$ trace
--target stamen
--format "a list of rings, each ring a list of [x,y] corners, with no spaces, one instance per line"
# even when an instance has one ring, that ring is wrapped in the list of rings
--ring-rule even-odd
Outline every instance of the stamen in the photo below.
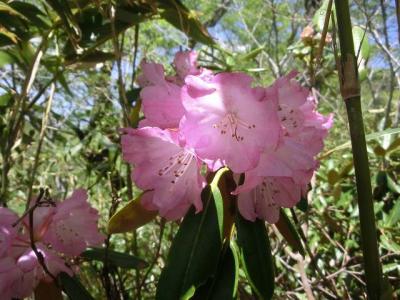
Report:
[[[167,166],[164,167],[158,170],[158,175],[160,176],[164,176],[164,175],[173,177],[170,183],[175,184],[186,171],[190,163],[193,158],[193,156],[190,152],[182,151],[170,157],[167,162]]]
[[[249,124],[240,119],[235,115],[237,114],[229,113],[223,117],[219,123],[215,124],[212,125],[213,128],[220,130],[220,134],[225,135],[228,131],[226,130],[229,130],[229,132],[232,138],[233,138],[237,141],[243,141],[245,136],[241,136],[238,131],[239,131],[239,127],[241,127],[250,130],[256,128],[256,124]]]

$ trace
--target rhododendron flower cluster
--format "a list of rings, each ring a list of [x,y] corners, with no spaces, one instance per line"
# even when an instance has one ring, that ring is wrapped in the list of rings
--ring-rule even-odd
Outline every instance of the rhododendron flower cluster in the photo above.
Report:
[[[54,276],[64,271],[70,275],[78,268],[68,265],[67,261],[80,254],[89,246],[100,245],[106,238],[97,230],[98,212],[88,204],[86,190],[78,189],[68,198],[62,202],[57,202],[55,206],[38,206],[33,211],[33,229],[29,225],[29,215],[20,220],[14,212],[6,208],[0,207],[0,291],[1,299],[24,298],[31,294],[40,281],[49,281],[53,279],[44,270],[31,246],[30,233],[33,232],[34,240],[37,251],[43,256],[45,265],[50,273]]]
[[[145,61],[141,62],[142,74],[137,81],[142,88],[140,95],[145,118],[139,123],[139,129],[125,128],[121,140],[124,159],[133,165],[132,179],[140,189],[149,191],[142,200],[143,205],[150,210],[158,210],[161,216],[171,220],[181,218],[193,203],[197,211],[201,211],[202,205],[200,195],[206,181],[201,170],[206,165],[209,173],[215,171],[226,165],[236,174],[245,174],[245,181],[232,193],[238,195],[238,208],[243,217],[249,220],[263,219],[271,223],[278,222],[280,207],[292,207],[305,195],[309,181],[319,164],[315,158],[322,149],[323,141],[332,123],[332,116],[323,116],[316,111],[316,99],[295,80],[296,72],[292,72],[268,87],[254,87],[252,78],[244,73],[236,72],[215,73],[197,66],[197,55],[194,51],[178,52],[174,61],[175,76],[166,76],[162,65]]]

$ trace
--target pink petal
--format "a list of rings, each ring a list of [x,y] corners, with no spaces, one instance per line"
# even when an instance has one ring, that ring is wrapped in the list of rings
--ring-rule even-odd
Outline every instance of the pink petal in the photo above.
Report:
[[[91,207],[87,201],[87,192],[82,189],[78,189],[68,198],[59,204],[57,206],[51,225],[43,238],[43,240],[51,244],[54,249],[67,255],[76,256],[82,252],[88,247],[101,245],[105,238],[103,234],[99,233],[97,225],[99,216],[97,210]]]
[[[239,193],[238,200],[238,208],[243,217],[249,220],[254,221],[256,217],[265,220],[270,223],[276,223],[279,219],[279,211],[280,207],[293,207],[301,198],[303,187],[296,184],[291,178],[285,177],[264,177],[259,185],[250,190],[249,190],[240,186],[235,193]]]
[[[21,289],[16,284],[20,281],[23,276],[22,272],[16,265],[15,260],[10,257],[6,256],[7,257],[0,258],[0,291],[1,299],[7,300],[11,300],[13,298],[17,298],[16,293],[16,288]]]
[[[169,130],[162,130],[159,128],[145,127],[136,130],[132,129],[127,129],[121,139],[123,155],[124,159],[135,166],[132,174],[132,178],[137,186],[145,190],[155,190],[148,197],[145,202],[147,207],[159,210],[161,215],[169,219],[175,219],[181,217],[193,203],[198,211],[202,209],[202,204],[200,198],[201,190],[204,184],[204,178],[200,176],[198,163],[196,158],[192,151],[183,148],[177,132]]]
[[[201,72],[200,71],[197,66],[197,60],[198,54],[194,51],[181,51],[176,53],[173,65],[175,69],[178,76],[183,79],[188,75],[197,75]]]
[[[142,70],[142,74],[137,78],[138,84],[142,87],[144,87],[154,85],[162,84],[165,82],[164,75],[164,69],[162,65],[160,64],[155,63],[151,62],[147,62],[146,60],[142,60],[141,64],[140,65]]]
[[[212,82],[203,82],[199,85],[199,77],[193,82],[194,76],[188,76],[189,82],[195,89],[191,93],[189,88],[183,90],[183,102],[186,120],[180,127],[189,146],[194,148],[200,158],[206,160],[220,160],[235,172],[240,173],[255,167],[258,162],[260,155],[267,143],[272,146],[277,142],[280,128],[276,113],[269,108],[273,105],[272,101],[264,99],[264,93],[260,93],[260,89],[251,88],[251,77],[241,73],[220,73],[213,78]]]
[[[163,128],[177,128],[180,120],[184,114],[184,111],[181,99],[181,88],[175,84],[169,83],[145,87],[140,94],[142,101],[143,112],[146,118],[150,123]]]
[[[0,207],[0,257],[1,257],[6,254],[9,250],[13,241],[17,235],[18,227],[13,227],[12,225],[18,220],[18,216],[15,213],[8,209],[3,207]]]

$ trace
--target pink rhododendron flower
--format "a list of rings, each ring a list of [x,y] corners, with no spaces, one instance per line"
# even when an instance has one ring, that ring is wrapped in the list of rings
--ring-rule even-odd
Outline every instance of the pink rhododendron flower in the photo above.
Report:
[[[21,255],[16,258],[9,256],[0,258],[0,293],[4,298],[1,299],[21,298],[21,299],[29,296],[42,279],[46,281],[53,280],[45,272],[39,262],[33,250],[26,247],[26,251]],[[72,277],[73,274],[70,268],[66,266],[64,260],[51,250],[47,249],[43,244],[37,243],[37,248],[44,258],[45,263],[51,274],[56,275],[64,271]]]
[[[147,191],[142,200],[143,205],[150,210],[158,210],[162,216],[172,219],[180,218],[193,203],[198,211],[201,210],[200,194],[205,181],[198,173],[202,164],[208,165],[208,170],[215,171],[225,165],[237,174],[245,173],[245,182],[232,193],[238,195],[239,210],[246,219],[253,220],[258,217],[274,224],[279,219],[279,208],[284,207],[292,207],[305,195],[307,186],[319,164],[315,157],[322,149],[324,140],[333,120],[332,115],[326,117],[316,111],[317,102],[307,89],[302,86],[294,79],[298,73],[294,71],[279,79],[269,88],[252,87],[252,78],[244,73],[222,73],[216,74],[197,65],[197,55],[194,51],[177,52],[173,64],[176,74],[165,77],[162,65],[142,62],[142,96],[145,119],[141,121],[139,130],[126,129],[122,141],[122,148],[125,160],[134,165],[132,177],[138,187]]]
[[[140,127],[152,126],[159,127],[163,129],[168,128],[177,128],[181,119],[184,114],[184,109],[182,104],[181,89],[184,84],[184,80],[187,75],[195,75],[204,79],[212,77],[212,72],[206,69],[197,67],[197,53],[193,51],[183,51],[176,54],[174,61],[174,67],[176,71],[176,75],[172,76],[164,76],[164,69],[162,65],[143,60],[141,64],[142,73],[138,79],[139,85],[143,88],[140,94],[142,101],[142,107],[145,119],[140,122]]]
[[[185,118],[180,128],[188,144],[195,149],[196,153],[201,159],[214,160],[220,159],[222,163],[238,173],[247,171],[257,166],[261,152],[266,148],[275,147],[279,133],[279,124],[276,110],[273,102],[265,98],[265,90],[261,88],[251,88],[252,77],[242,73],[219,73],[210,82],[194,76],[186,76],[186,85],[183,90],[183,102],[185,109]]]
[[[147,207],[157,208],[162,216],[168,219],[176,219],[182,217],[193,203],[198,212],[202,209],[202,203],[200,198],[200,194],[204,184],[204,179],[200,174],[200,169],[199,162],[192,150],[187,148],[181,144],[185,142],[179,140],[178,132],[170,130],[163,130],[159,128],[146,127],[139,129],[125,129],[121,140],[124,159],[135,166],[131,177],[139,188],[153,191],[146,197],[152,196],[151,200],[147,199],[145,202]]]
[[[141,66],[143,74],[138,79],[139,83],[143,88],[141,91],[140,96],[142,100],[142,107],[146,120],[147,124],[141,124],[141,126],[149,125],[158,126],[162,128],[174,128],[178,127],[179,122],[184,112],[181,99],[181,87],[175,83],[167,81],[164,74],[164,69],[162,65],[154,63],[149,63],[143,60]]]
[[[278,79],[271,88],[267,89],[267,96],[278,101],[278,107],[281,126],[278,146],[274,149],[265,149],[256,168],[247,172],[244,184],[236,189],[235,194],[239,194],[239,209],[244,217],[253,220],[256,216],[274,224],[279,216],[279,207],[292,207],[300,200],[301,192],[305,193],[306,187],[318,165],[315,155],[321,151],[323,146],[323,140],[332,124],[332,116],[324,117],[315,111],[315,100],[309,95],[309,91],[299,85],[296,81],[291,79],[297,74],[293,71],[288,76]],[[271,182],[275,182],[275,189],[269,188]]]
[[[6,208],[2,207],[0,207],[0,257],[7,254],[18,232],[17,233],[17,228],[13,227],[12,224],[14,223],[18,220],[18,216],[13,212]]]
[[[250,189],[246,189],[242,186],[238,188],[237,193],[239,193],[238,200],[238,207],[242,216],[247,219],[253,221],[258,218],[268,221],[270,223],[276,223],[279,219],[279,213],[280,207],[293,207],[300,199],[306,188],[295,183],[291,177],[263,177],[261,183],[254,188]]]
[[[173,64],[176,71],[178,77],[183,80],[187,75],[199,75],[201,72],[197,65],[197,61],[198,55],[195,51],[181,51],[176,53]]]
[[[52,275],[57,276],[61,271],[73,275],[73,270],[66,263],[64,259],[70,257],[78,255],[86,249],[86,247],[100,245],[105,237],[97,231],[97,224],[98,218],[97,211],[90,207],[87,201],[87,194],[85,190],[79,189],[63,202],[57,202],[55,207],[38,206],[33,211],[33,229],[29,225],[29,216],[24,217],[14,228],[13,225],[19,220],[17,215],[5,207],[0,209],[0,295],[6,300],[13,298],[25,298],[31,294],[41,280],[53,280],[44,270],[31,246],[30,233],[32,231],[36,248],[42,254],[45,264]]]
[[[0,294],[4,300],[8,300],[17,297],[16,293],[25,293],[23,286],[25,285],[20,284],[24,277],[23,278],[24,273],[16,266],[16,262],[13,258],[8,256],[3,256],[5,257],[0,257]],[[31,288],[29,293],[20,298],[28,296],[33,290],[33,288]]]
[[[58,225],[56,226],[49,226],[43,238],[44,241],[50,243],[55,250],[72,256],[78,255],[90,246],[100,245],[105,239],[104,235],[99,233],[97,227],[98,215],[97,210],[91,207],[87,201],[88,196],[86,190],[82,189],[76,189],[71,196],[56,206],[54,215],[52,217],[52,222]]]
[[[155,85],[162,84],[165,82],[164,73],[164,69],[162,65],[160,64],[155,63],[151,62],[147,62],[144,58],[144,60],[142,60],[140,65],[142,72],[142,74],[138,76],[137,81],[140,87],[143,87]]]
[[[142,101],[142,106],[145,117],[150,123],[161,128],[177,128],[184,113],[184,110],[181,99],[181,87],[173,83],[164,81],[164,83],[143,88],[140,94]]]

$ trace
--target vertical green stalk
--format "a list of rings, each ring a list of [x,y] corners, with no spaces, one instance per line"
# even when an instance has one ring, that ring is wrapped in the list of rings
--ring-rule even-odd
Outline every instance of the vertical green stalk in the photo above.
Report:
[[[346,105],[347,112],[350,130],[357,189],[361,235],[368,299],[379,299],[381,294],[382,274],[378,250],[377,235],[373,205],[372,192],[369,166],[361,107],[361,103],[357,64],[354,48],[348,0],[335,0],[341,55],[339,65],[339,73],[341,93]]]

